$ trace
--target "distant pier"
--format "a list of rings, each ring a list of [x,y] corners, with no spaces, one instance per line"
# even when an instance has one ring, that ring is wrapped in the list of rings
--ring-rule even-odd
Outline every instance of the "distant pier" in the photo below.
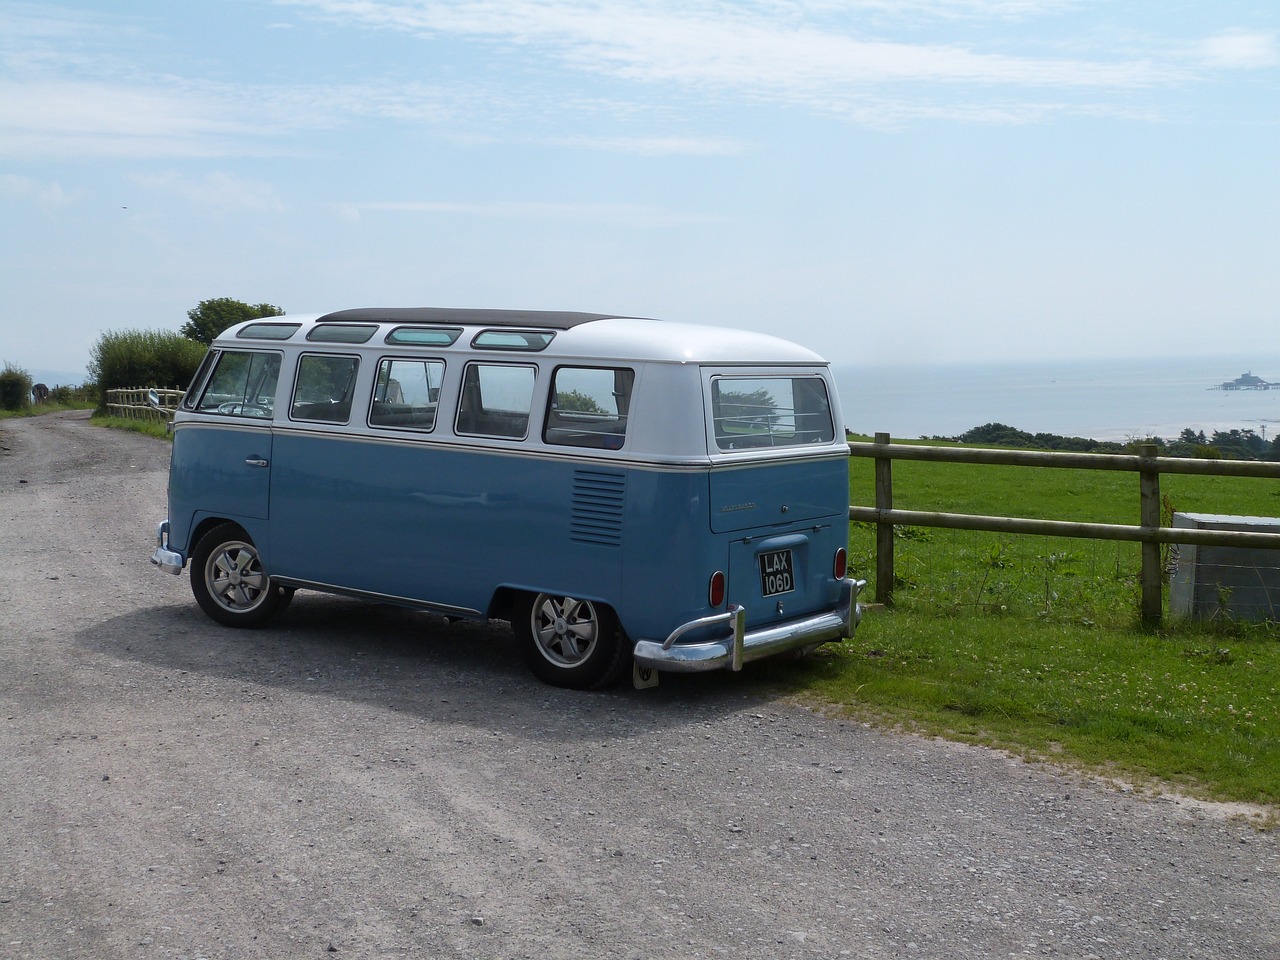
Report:
[[[1254,375],[1250,372],[1246,372],[1234,380],[1225,382],[1209,389],[1222,390],[1267,390],[1273,387],[1280,387],[1280,384],[1272,383]]]

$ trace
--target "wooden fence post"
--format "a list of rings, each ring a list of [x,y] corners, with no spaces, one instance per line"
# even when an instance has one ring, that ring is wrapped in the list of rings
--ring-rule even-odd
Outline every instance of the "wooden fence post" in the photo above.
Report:
[[[894,564],[893,524],[879,520],[876,529],[876,585],[875,600],[891,607],[895,575]],[[893,510],[892,478],[892,458],[886,455],[875,457],[875,504],[877,511]],[[886,432],[875,433],[875,444],[885,446],[887,455],[891,435]]]
[[[1141,545],[1141,619],[1143,626],[1149,629],[1156,629],[1162,624],[1163,574],[1160,557],[1160,543],[1153,541],[1144,541]],[[1159,472],[1154,461],[1159,453],[1155,444],[1144,444],[1139,447],[1139,457],[1151,462],[1140,469],[1140,527],[1155,529],[1161,526],[1161,502]]]

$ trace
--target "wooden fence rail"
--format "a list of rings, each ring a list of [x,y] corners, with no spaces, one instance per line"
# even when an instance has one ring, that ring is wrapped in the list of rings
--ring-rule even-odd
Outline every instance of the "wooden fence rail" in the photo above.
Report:
[[[107,389],[107,410],[110,415],[128,419],[165,421],[171,419],[185,391],[168,389],[155,390],[160,398],[162,409],[154,408],[148,401],[148,387]]]
[[[1159,457],[1155,444],[1141,446],[1139,455],[1121,455],[1007,450],[891,444],[888,433],[876,433],[874,443],[849,442],[850,457],[875,460],[875,507],[849,506],[849,520],[876,523],[876,601],[891,605],[894,579],[893,527],[903,525],[1090,539],[1141,542],[1141,614],[1144,625],[1157,627],[1162,619],[1163,579],[1159,547],[1163,543],[1229,546],[1280,549],[1280,534],[1161,527],[1160,473],[1280,478],[1280,463],[1188,459]],[[1126,471],[1139,473],[1139,525],[1060,521],[893,509],[892,464],[894,460]]]

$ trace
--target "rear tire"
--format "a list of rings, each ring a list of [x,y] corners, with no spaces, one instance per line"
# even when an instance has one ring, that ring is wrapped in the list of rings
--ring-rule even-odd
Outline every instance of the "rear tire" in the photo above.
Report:
[[[517,599],[513,620],[513,628],[525,659],[532,672],[545,683],[571,689],[596,689],[616,683],[630,664],[630,649],[627,639],[612,611],[604,605],[570,597],[545,594],[523,594]]]
[[[191,556],[191,584],[194,597],[206,614],[222,625],[242,628],[255,627],[263,623],[286,606],[292,592],[273,583],[263,568],[256,547],[243,529],[232,523],[224,523],[213,529],[201,538]]]

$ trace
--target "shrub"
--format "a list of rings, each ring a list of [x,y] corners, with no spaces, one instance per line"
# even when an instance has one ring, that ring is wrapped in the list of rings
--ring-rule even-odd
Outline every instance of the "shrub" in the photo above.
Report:
[[[104,332],[92,350],[89,371],[98,388],[99,406],[105,406],[107,391],[113,389],[147,387],[186,389],[206,351],[204,345],[169,331],[128,330]]]
[[[25,409],[30,405],[33,382],[27,371],[6,362],[3,369],[0,373],[0,408],[11,411],[17,411]]]

